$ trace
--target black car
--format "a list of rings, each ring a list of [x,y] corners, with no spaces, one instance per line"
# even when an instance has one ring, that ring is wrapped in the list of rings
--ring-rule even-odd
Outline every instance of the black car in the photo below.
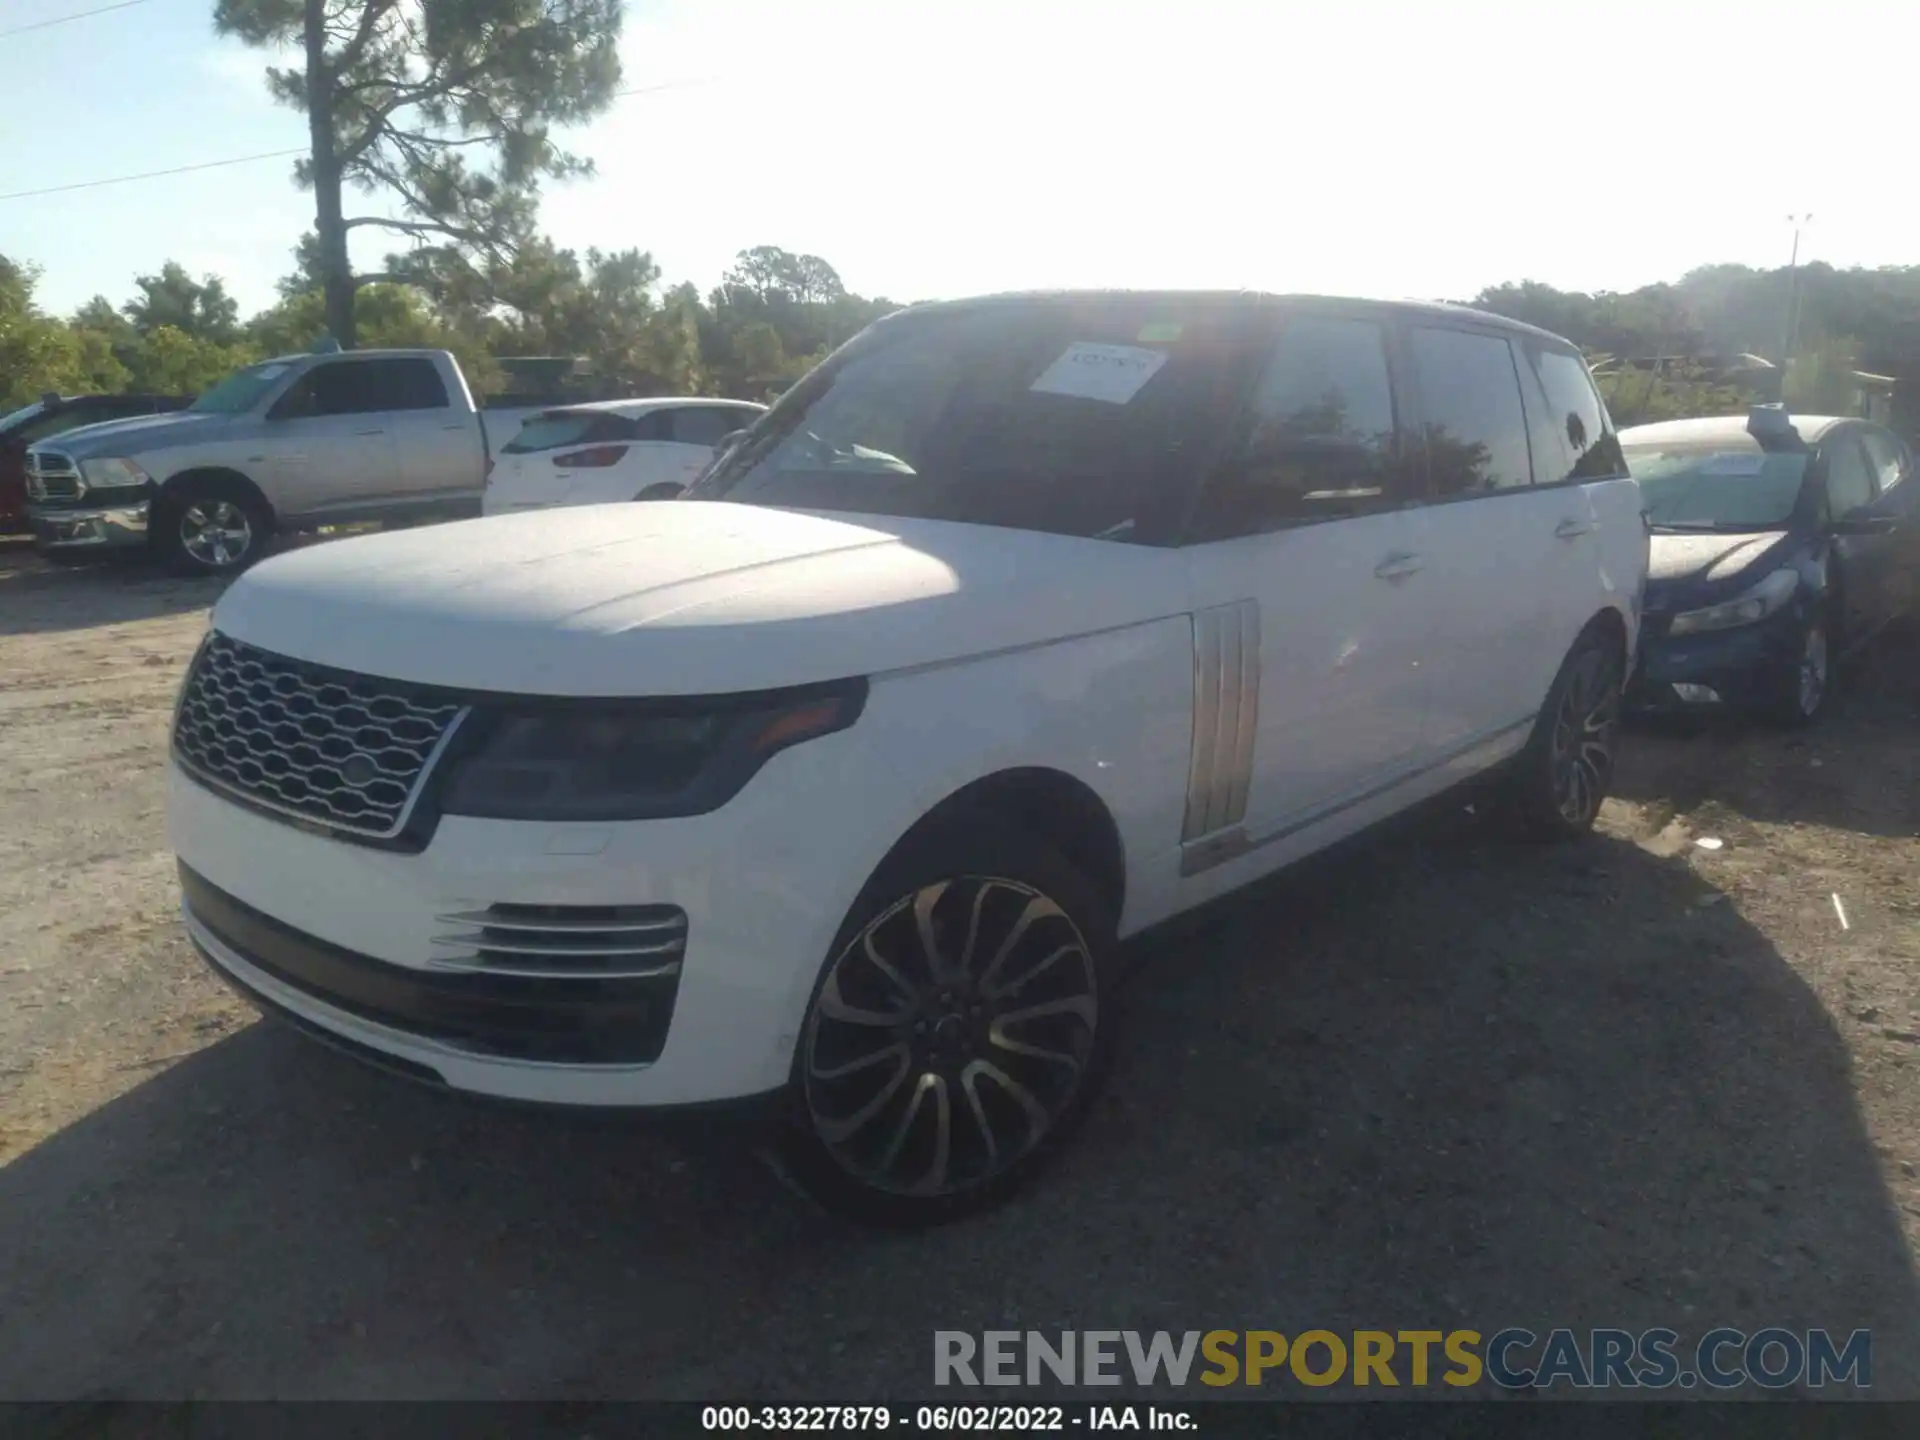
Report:
[[[1682,420],[1627,429],[1619,437],[1631,472],[1640,485],[1651,534],[1640,664],[1629,691],[1630,704],[1653,710],[1741,709],[1758,712],[1788,723],[1806,723],[1821,711],[1830,691],[1832,664],[1913,604],[1920,565],[1920,518],[1908,447],[1886,427],[1857,419],[1790,415],[1780,407],[1757,407],[1747,416]]]

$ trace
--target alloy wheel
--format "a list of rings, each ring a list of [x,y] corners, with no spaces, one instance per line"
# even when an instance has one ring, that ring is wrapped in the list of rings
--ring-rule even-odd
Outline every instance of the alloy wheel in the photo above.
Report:
[[[1564,691],[1554,725],[1550,762],[1554,804],[1563,818],[1575,826],[1585,826],[1597,813],[1611,781],[1620,712],[1621,690],[1615,666],[1604,652],[1592,649],[1578,659]]]
[[[1797,701],[1802,717],[1811,717],[1819,708],[1824,699],[1828,685],[1830,658],[1827,637],[1823,626],[1814,623],[1808,630],[1797,675]]]
[[[897,1195],[936,1197],[968,1191],[1002,1174],[1034,1149],[1068,1110],[1088,1077],[1100,1018],[1094,961],[1083,934],[1057,903],[1029,885],[1006,878],[967,876],[927,885],[884,910],[856,936],[829,968],[804,1036],[802,1083],[809,1121],[838,1166],[866,1186]]]
[[[253,544],[252,526],[244,510],[231,501],[215,499],[190,502],[180,515],[179,532],[182,549],[196,562],[209,570],[228,570],[246,556]]]

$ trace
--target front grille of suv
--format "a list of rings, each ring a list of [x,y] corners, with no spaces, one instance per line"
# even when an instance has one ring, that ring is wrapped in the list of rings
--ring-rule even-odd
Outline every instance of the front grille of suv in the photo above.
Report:
[[[77,464],[67,455],[56,452],[30,452],[27,458],[25,479],[29,498],[37,502],[53,501],[57,502],[77,500],[82,496],[83,489]]]
[[[433,760],[467,711],[460,703],[411,694],[390,681],[342,674],[268,652],[214,632],[196,658],[181,695],[173,736],[174,753],[189,772],[212,786],[277,811],[353,835],[388,840],[401,834]]]

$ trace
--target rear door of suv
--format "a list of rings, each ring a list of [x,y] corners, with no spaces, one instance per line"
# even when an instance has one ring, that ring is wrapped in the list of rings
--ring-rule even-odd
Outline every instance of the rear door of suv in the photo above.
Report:
[[[1256,383],[1237,447],[1203,489],[1186,541],[1196,613],[1196,741],[1185,834],[1189,873],[1235,851],[1304,829],[1364,800],[1416,766],[1422,742],[1426,639],[1433,604],[1395,374],[1393,326],[1383,311],[1311,307],[1290,312]]]
[[[1548,363],[1545,382],[1527,335],[1469,319],[1411,314],[1403,320],[1410,394],[1425,475],[1430,600],[1434,614],[1423,739],[1430,758],[1444,764],[1524,738],[1579,630],[1604,603],[1601,523],[1573,453],[1619,456],[1579,356],[1571,354]]]

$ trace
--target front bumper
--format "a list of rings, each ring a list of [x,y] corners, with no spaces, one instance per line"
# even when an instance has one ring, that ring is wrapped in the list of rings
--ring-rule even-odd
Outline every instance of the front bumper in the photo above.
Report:
[[[1789,610],[1752,626],[1674,637],[1661,631],[1643,638],[1639,663],[1626,695],[1628,706],[1639,711],[1679,713],[1751,708],[1765,703],[1793,681],[1800,661],[1804,618]],[[1711,690],[1713,699],[1699,692]]]
[[[611,1109],[664,1108],[745,1099],[784,1087],[806,1003],[842,917],[876,859],[873,837],[849,828],[859,817],[807,803],[844,771],[851,739],[842,733],[776,756],[741,796],[715,814],[678,820],[610,824],[545,824],[443,817],[427,849],[411,854],[343,841],[234,804],[169,764],[169,829],[183,875],[183,920],[198,950],[222,977],[259,1003],[351,1052],[422,1080],[497,1100]],[[575,978],[502,989],[489,977],[436,975],[433,959],[449,915],[491,906],[675,906],[685,917],[685,948],[671,985],[586,995]],[[620,1042],[596,1051],[579,1048],[583,1033]],[[560,1038],[543,1051],[528,1038]]]
[[[150,504],[144,500],[133,504],[91,507],[27,506],[27,524],[39,548],[54,550],[121,549],[145,546],[147,539]]]

